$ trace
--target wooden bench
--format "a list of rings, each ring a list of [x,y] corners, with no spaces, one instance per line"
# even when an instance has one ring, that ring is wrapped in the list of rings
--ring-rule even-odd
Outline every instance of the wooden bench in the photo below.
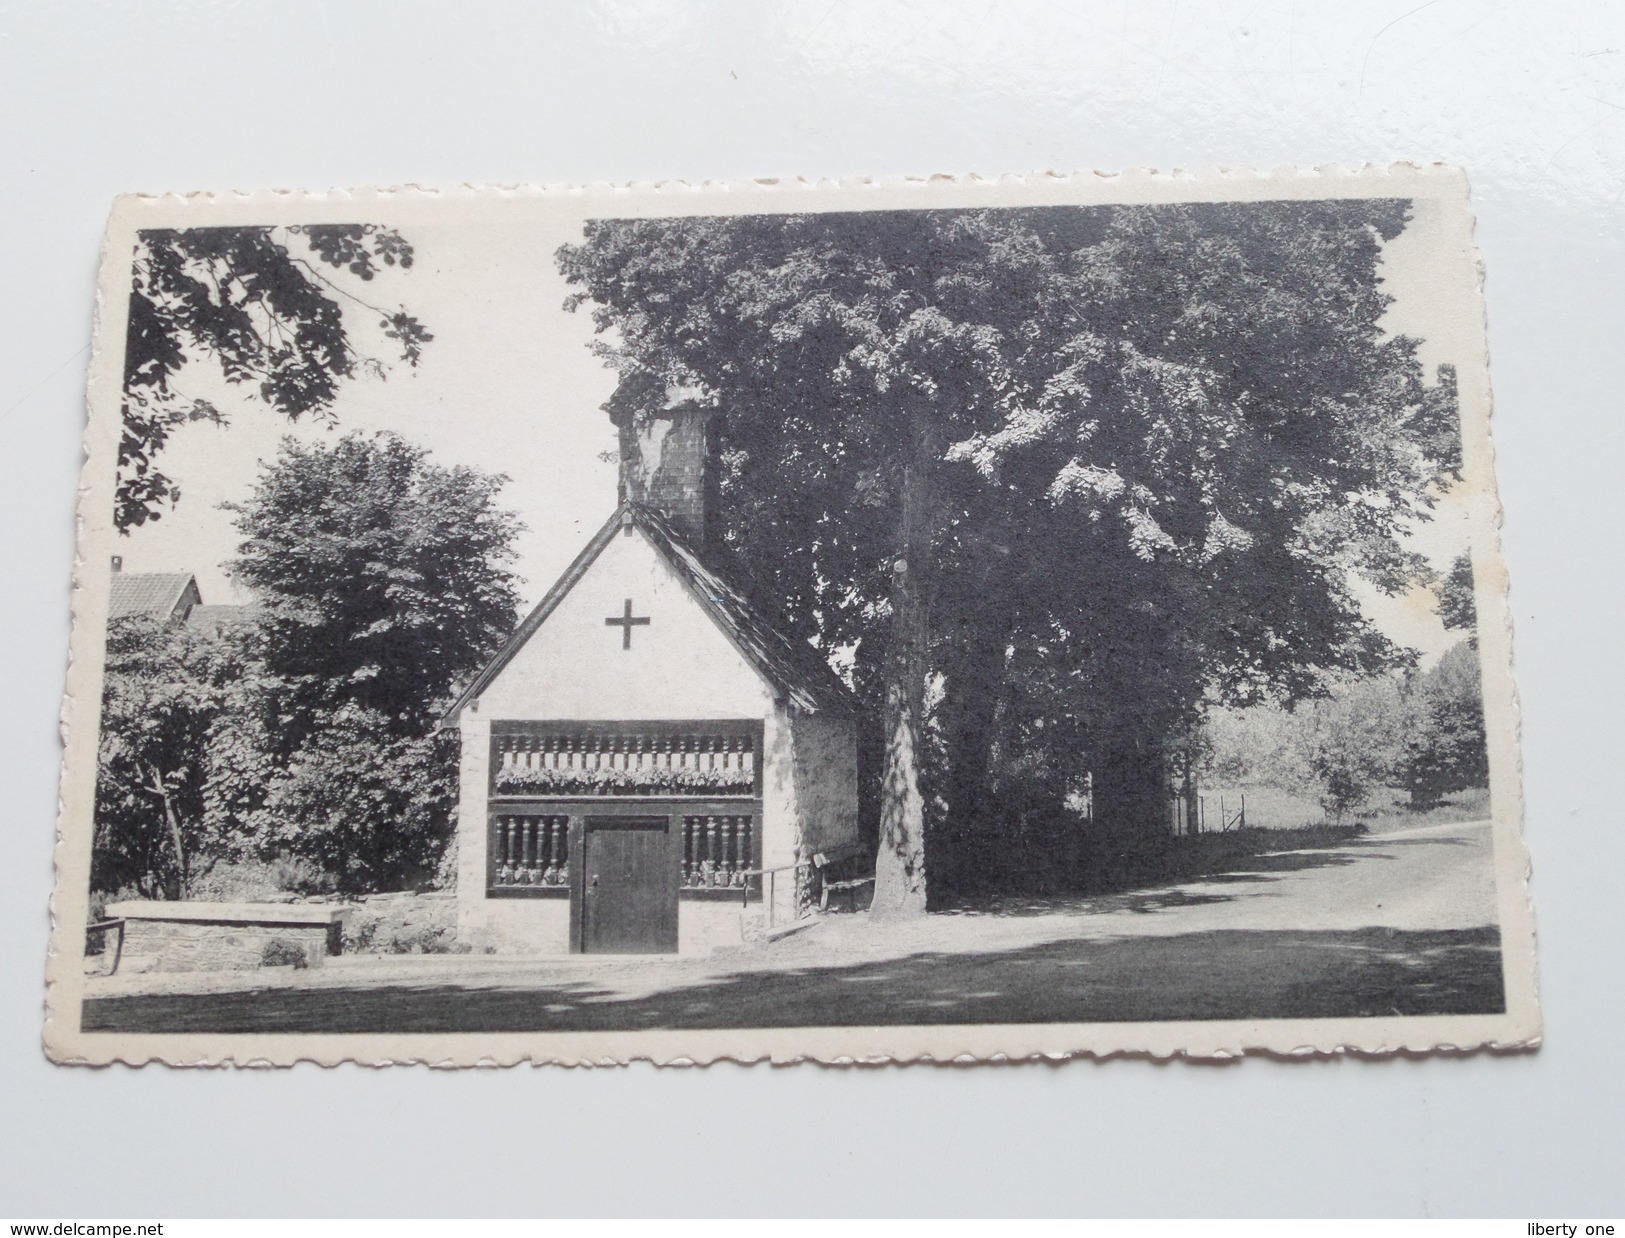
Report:
[[[766,906],[769,930],[775,926],[776,892],[775,878],[781,873],[797,873],[810,866],[818,873],[820,888],[819,911],[827,911],[831,893],[846,893],[850,910],[856,910],[856,890],[875,881],[874,875],[841,880],[833,879],[829,871],[847,862],[865,857],[867,852],[859,845],[855,844],[812,855],[811,860],[802,859],[790,864],[769,868],[745,870],[742,876],[761,879],[765,887],[760,894]],[[748,907],[749,880],[741,890],[742,900]]]
[[[845,894],[849,911],[856,911],[857,890],[874,883],[875,877],[872,872],[866,876],[836,879],[833,874],[843,865],[866,857],[866,850],[860,845],[855,844],[814,854],[813,864],[820,877],[820,892],[819,905],[820,911],[827,911],[831,894]]]

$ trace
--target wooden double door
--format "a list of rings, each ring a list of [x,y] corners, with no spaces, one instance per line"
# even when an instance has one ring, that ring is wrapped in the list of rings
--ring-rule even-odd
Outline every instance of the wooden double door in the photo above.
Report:
[[[678,949],[678,913],[681,872],[681,818],[672,814],[585,816],[581,822],[580,862],[572,895],[571,937],[573,953],[676,953]]]

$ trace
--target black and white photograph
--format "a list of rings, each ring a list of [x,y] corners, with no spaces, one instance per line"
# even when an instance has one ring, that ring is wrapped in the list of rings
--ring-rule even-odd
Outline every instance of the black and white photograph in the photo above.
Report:
[[[1020,180],[121,198],[103,257],[81,517],[46,1045],[60,1062],[976,1060],[1039,1054],[1391,1051],[1532,1046],[1540,1037],[1482,303],[1466,178],[1457,168],[1396,166],[1341,172]]]

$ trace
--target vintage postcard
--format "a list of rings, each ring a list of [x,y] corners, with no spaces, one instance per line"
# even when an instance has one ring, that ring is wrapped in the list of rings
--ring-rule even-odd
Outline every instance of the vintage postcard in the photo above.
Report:
[[[45,1046],[62,1063],[922,1061],[1532,1048],[1540,1037],[1483,307],[1465,174],[1409,165],[1355,170],[250,194],[126,197],[115,204],[104,251],[86,433]]]

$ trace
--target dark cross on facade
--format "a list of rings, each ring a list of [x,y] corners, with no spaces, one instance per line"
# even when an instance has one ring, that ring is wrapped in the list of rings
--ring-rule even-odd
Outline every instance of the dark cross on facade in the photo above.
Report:
[[[617,617],[607,617],[604,622],[608,626],[620,626],[623,631],[623,649],[629,650],[631,646],[631,630],[633,626],[648,626],[652,620],[648,617],[634,617],[632,613],[633,602],[629,597],[625,602],[624,615]]]

